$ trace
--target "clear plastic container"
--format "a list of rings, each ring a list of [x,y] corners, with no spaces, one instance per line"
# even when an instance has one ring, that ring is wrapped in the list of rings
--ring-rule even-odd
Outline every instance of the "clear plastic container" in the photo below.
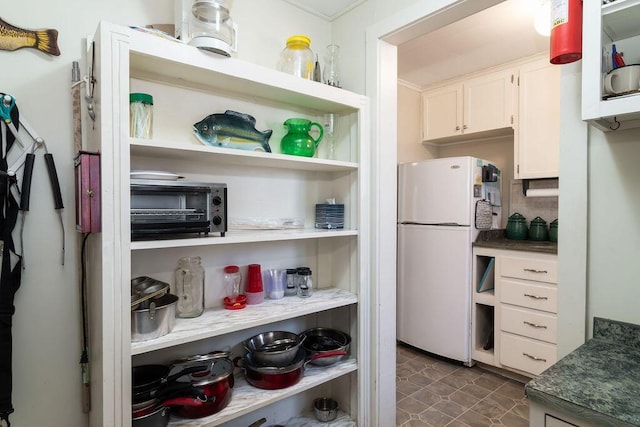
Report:
[[[189,318],[200,316],[204,310],[204,270],[201,265],[201,261],[200,257],[183,257],[178,262],[178,266],[175,272],[175,294],[179,297],[176,308],[176,317]]]
[[[153,135],[153,98],[151,95],[143,93],[130,93],[130,136],[137,138],[151,139]]]
[[[279,64],[279,70],[305,79],[313,80],[314,61],[315,57],[310,47],[310,38],[304,35],[295,35],[288,38],[286,44],[286,48],[281,52]]]

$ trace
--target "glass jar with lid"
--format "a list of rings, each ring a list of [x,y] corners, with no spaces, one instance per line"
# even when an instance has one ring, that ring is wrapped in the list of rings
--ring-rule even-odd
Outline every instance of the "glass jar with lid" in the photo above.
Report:
[[[304,35],[293,35],[287,39],[285,48],[281,53],[279,63],[279,70],[302,78],[311,80],[313,79],[314,59],[314,55],[310,47],[311,42],[309,37]]]
[[[310,268],[307,267],[297,268],[298,281],[297,286],[297,295],[302,298],[311,297],[313,289],[312,272]]]
[[[200,257],[184,257],[179,260],[175,273],[175,293],[178,298],[176,309],[176,317],[189,318],[200,316],[204,310],[204,270],[202,266]]]

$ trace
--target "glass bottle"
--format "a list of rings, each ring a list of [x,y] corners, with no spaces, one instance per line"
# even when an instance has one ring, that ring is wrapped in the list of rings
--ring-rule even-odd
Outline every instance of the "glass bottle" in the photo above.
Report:
[[[339,51],[339,45],[328,45],[327,48],[325,63],[323,74],[324,80],[326,84],[337,87],[341,88],[340,62]]]
[[[298,296],[303,298],[310,297],[312,294],[313,285],[312,278],[312,273],[311,269],[307,268],[299,268],[297,273],[298,277],[297,292]]]
[[[281,52],[279,64],[279,70],[302,78],[312,80],[314,67],[314,55],[310,48],[310,38],[304,35],[295,35],[288,38],[286,42],[286,48]]]
[[[175,272],[175,294],[179,297],[176,308],[176,317],[189,318],[200,316],[204,310],[204,270],[201,265],[201,258],[197,257],[187,257],[181,258],[178,262],[178,266]]]

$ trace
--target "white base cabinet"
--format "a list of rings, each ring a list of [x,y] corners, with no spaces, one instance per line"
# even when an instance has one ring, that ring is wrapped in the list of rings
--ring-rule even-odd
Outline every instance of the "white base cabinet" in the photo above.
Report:
[[[474,280],[472,330],[472,358],[479,362],[510,370],[519,374],[532,377],[539,374],[557,361],[557,255],[551,254],[481,248],[474,248],[473,253]],[[489,280],[494,283],[494,289],[478,293],[477,286],[483,280],[487,281],[487,275],[492,275]]]
[[[93,41],[94,64],[88,64],[96,80],[93,98],[97,118],[87,131],[87,150],[101,152],[102,233],[89,237],[87,262],[90,291],[92,407],[90,426],[131,426],[131,366],[166,362],[183,357],[219,350],[231,351],[234,356],[243,356],[242,341],[260,332],[283,330],[299,333],[308,328],[321,326],[342,330],[352,336],[349,358],[329,367],[307,367],[299,384],[280,390],[260,390],[246,383],[241,369],[235,372],[236,383],[230,404],[218,414],[195,420],[171,419],[170,426],[225,426],[248,425],[264,416],[269,424],[285,423],[290,419],[308,415],[314,398],[326,395],[338,400],[345,425],[370,425],[370,402],[374,379],[369,367],[374,352],[368,338],[371,313],[366,269],[369,264],[368,183],[368,99],[363,96],[229,58],[220,57],[183,44],[113,24],[101,23]],[[227,183],[229,229],[225,237],[215,236],[177,239],[131,240],[129,172],[136,169],[174,172],[189,181]],[[174,285],[173,273],[179,257],[200,256],[205,270],[205,314],[193,319],[178,319],[173,330],[162,338],[131,343],[130,280],[145,275]],[[239,265],[245,277],[247,264],[260,264],[263,269],[309,266],[313,272],[315,291],[310,298],[287,297],[233,311],[223,309],[223,268],[230,264]],[[207,115],[232,110],[255,116],[257,130],[273,129],[270,153],[204,146],[193,137],[193,125]],[[287,131],[282,122],[294,116],[318,121],[329,112],[337,115],[336,146],[337,160],[282,155],[278,142]],[[153,95],[153,139],[129,138],[129,92],[144,92]],[[315,230],[315,204],[330,198],[345,205],[344,230]],[[248,222],[292,217],[305,223],[302,229],[239,230]]]

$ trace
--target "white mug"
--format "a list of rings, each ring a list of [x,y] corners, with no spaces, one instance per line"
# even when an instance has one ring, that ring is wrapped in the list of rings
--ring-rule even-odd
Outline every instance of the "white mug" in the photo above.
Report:
[[[636,64],[632,65],[627,65],[612,70],[605,76],[604,83],[605,92],[609,94],[621,94],[627,92],[638,90],[640,87],[640,64]]]

